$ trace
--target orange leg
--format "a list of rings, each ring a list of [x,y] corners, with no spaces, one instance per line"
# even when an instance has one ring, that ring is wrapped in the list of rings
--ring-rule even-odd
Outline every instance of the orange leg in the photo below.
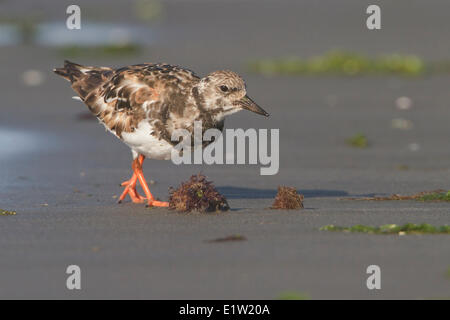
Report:
[[[143,203],[146,199],[140,195],[139,194],[136,189],[137,180],[137,176],[135,170],[132,177],[128,180],[122,183],[123,184],[120,185],[125,187],[123,192],[119,198],[118,202],[121,203],[125,198],[127,194],[130,195],[132,202],[137,203]],[[140,156],[137,159],[133,160],[132,167],[133,169],[134,167],[136,162],[141,165],[142,165],[144,158]]]
[[[132,182],[136,182],[135,177],[136,179],[136,175],[134,171],[133,172],[133,177],[128,180],[121,183],[121,186],[127,186]],[[141,166],[142,166],[144,160],[144,156],[139,155],[139,157],[137,159],[133,160],[132,167],[133,169],[133,163],[136,161],[138,161]]]
[[[135,166],[134,170],[146,196],[148,203],[147,205],[150,207],[152,206],[159,207],[168,207],[170,203],[166,202],[160,201],[154,199],[153,195],[151,193],[143,174],[142,168],[142,164],[145,157],[141,155],[139,156],[142,157],[142,162],[135,163],[136,167]]]
[[[122,184],[123,186],[124,184],[125,188],[118,201],[120,203],[124,200],[127,194],[130,195],[131,200],[135,203],[143,203],[145,200],[137,191],[136,189],[137,177],[134,173],[132,177],[132,178]]]
[[[143,155],[139,155],[139,157],[132,162],[133,175],[130,180],[124,182],[121,186],[125,186],[125,189],[119,199],[119,203],[129,194],[133,202],[138,203],[143,203],[147,198],[148,202],[148,206],[168,207],[168,202],[156,201],[150,191],[143,174],[142,167],[143,162],[145,158]],[[138,179],[145,193],[146,198],[142,197],[137,193],[136,188],[137,181]]]

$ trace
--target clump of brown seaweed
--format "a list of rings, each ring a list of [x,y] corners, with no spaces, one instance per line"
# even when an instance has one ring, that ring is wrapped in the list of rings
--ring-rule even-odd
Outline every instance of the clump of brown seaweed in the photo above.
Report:
[[[274,209],[299,209],[303,208],[303,203],[304,195],[298,194],[296,188],[292,187],[283,186],[279,186],[277,194],[271,208]]]
[[[181,184],[177,189],[169,188],[169,209],[185,212],[197,211],[200,212],[212,212],[229,210],[229,206],[225,197],[218,192],[211,181],[207,181],[206,176],[199,174],[191,176],[189,180]]]

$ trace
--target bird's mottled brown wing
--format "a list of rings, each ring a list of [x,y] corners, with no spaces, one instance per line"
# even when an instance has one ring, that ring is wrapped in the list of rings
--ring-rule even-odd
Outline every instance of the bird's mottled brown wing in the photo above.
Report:
[[[200,79],[191,71],[178,67],[165,64],[141,64],[126,67],[115,70],[111,78],[88,96],[85,101],[93,113],[112,131],[120,137],[122,132],[133,132],[139,123],[147,117],[163,136],[165,134],[165,125],[171,111],[182,113],[183,104],[177,104],[177,100],[181,100],[188,94],[189,86]]]

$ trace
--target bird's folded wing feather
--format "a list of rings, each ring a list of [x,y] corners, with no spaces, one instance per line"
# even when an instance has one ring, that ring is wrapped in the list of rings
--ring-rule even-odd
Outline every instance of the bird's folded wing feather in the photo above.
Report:
[[[121,138],[122,132],[133,132],[141,121],[147,118],[151,122],[153,126],[158,127],[156,131],[160,137],[166,138],[165,125],[173,106],[167,103],[169,97],[180,96],[182,92],[182,85],[187,79],[197,81],[198,77],[190,71],[173,66],[157,64],[145,64],[141,65],[131,66],[115,70],[111,79],[99,87],[97,92],[93,93],[96,97],[89,97],[85,100],[87,104],[92,103],[96,105],[96,108],[91,108],[97,110],[97,117],[112,131]]]

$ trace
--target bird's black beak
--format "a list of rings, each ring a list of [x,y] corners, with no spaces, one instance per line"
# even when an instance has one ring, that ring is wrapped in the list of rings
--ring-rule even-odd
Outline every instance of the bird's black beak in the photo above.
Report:
[[[269,116],[269,114],[255,103],[251,98],[246,95],[241,99],[238,102],[238,103],[242,108],[267,117]]]

